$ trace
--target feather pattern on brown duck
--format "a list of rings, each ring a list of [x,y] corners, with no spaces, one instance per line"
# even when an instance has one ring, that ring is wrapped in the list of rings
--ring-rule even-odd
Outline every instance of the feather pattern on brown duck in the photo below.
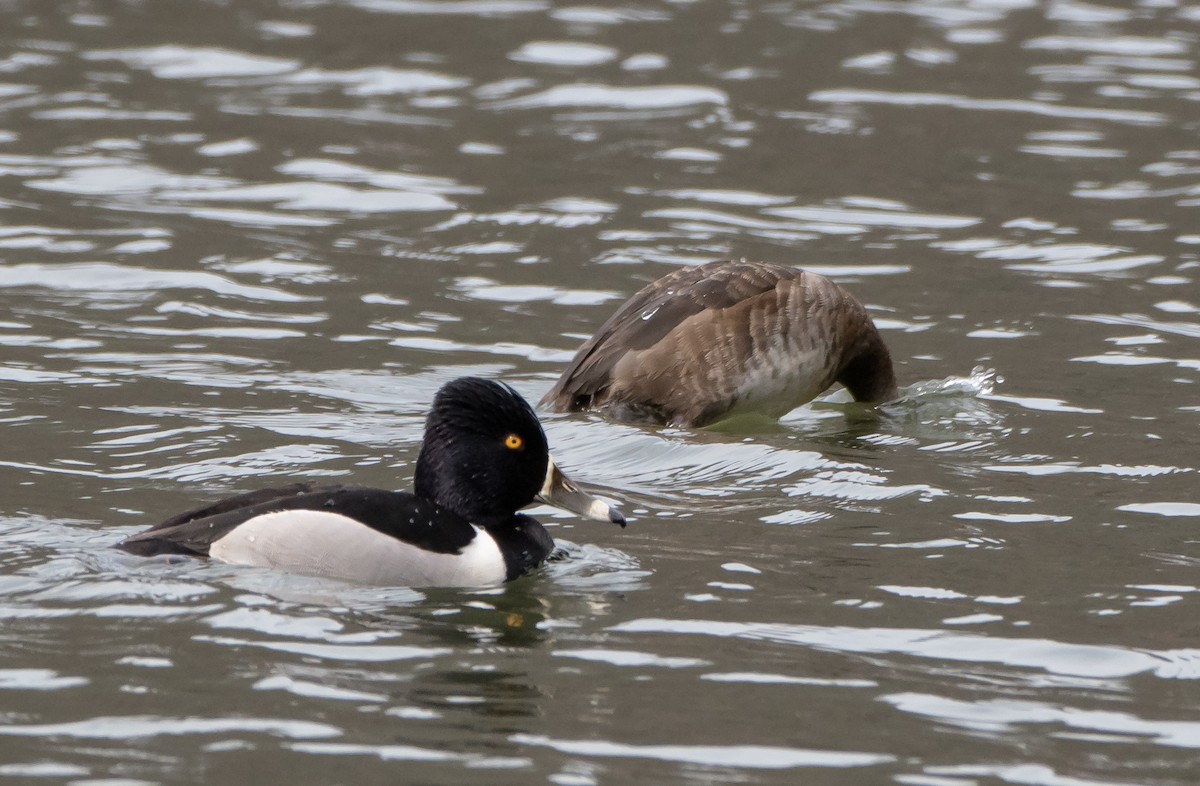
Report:
[[[899,397],[889,352],[864,306],[843,288],[822,275],[781,265],[735,260],[678,269],[649,284],[624,303],[581,348],[541,404],[559,412],[597,410],[621,420],[648,421],[698,427],[738,414],[753,412],[778,417],[819,395],[836,381],[845,386],[857,401],[879,403]]]

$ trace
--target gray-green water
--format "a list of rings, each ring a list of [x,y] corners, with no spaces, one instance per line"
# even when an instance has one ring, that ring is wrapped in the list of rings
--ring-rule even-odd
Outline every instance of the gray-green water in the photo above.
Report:
[[[1200,777],[1200,498],[1196,491],[1200,365],[1200,6],[1167,0],[1103,6],[1076,2],[643,2],[573,5],[534,0],[0,2],[0,691],[0,780],[67,783],[900,784],[911,786],[1194,784]],[[627,531],[539,511],[565,549],[561,559],[505,588],[473,592],[365,588],[211,564],[135,560],[108,547],[144,525],[222,493],[309,477],[406,487],[430,396],[443,381],[466,373],[497,377],[538,398],[580,342],[629,294],[675,266],[732,255],[803,265],[836,277],[873,309],[911,396],[876,423],[848,417],[838,397],[794,412],[779,429],[741,433],[640,429],[581,415],[545,418],[558,460],[632,513]]]

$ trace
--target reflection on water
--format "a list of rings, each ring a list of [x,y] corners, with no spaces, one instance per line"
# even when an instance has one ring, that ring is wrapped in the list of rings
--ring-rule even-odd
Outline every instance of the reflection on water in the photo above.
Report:
[[[1200,159],[1195,133],[1197,9],[1180,3],[815,2],[564,5],[535,0],[258,0],[237,6],[166,0],[142,5],[0,3],[0,411],[6,428],[0,475],[8,492],[0,516],[0,690],[6,698],[0,775],[20,779],[326,783],[404,778],[420,783],[710,783],[1189,784],[1195,780],[1196,449]],[[633,514],[621,533],[538,507],[560,547],[543,570],[506,587],[467,592],[365,587],[182,559],[136,560],[108,546],[152,521],[228,491],[306,478],[407,488],[429,400],[443,382],[468,373],[505,379],[535,401],[618,303],[674,266],[731,256],[802,265],[843,282],[870,307],[895,356],[904,397],[876,411],[835,391],[773,423],[747,422],[703,432],[622,425],[588,415],[544,415],[556,458]]]

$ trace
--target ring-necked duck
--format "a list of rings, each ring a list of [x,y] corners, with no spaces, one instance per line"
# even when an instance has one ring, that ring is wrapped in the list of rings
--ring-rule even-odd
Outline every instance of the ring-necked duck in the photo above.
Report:
[[[536,519],[516,512],[538,499],[590,518],[626,525],[620,511],[578,489],[553,463],[541,425],[528,403],[510,386],[477,378],[461,378],[445,384],[434,397],[415,471],[414,493],[355,487],[300,484],[245,493],[175,517],[120,542],[119,547],[138,555],[175,554],[206,556],[228,563],[262,566],[311,575],[337,577],[365,583],[410,586],[483,586],[514,579],[541,564],[553,548],[552,538]]]
[[[857,401],[879,403],[899,397],[889,352],[864,306],[843,288],[822,275],[779,265],[738,260],[717,262],[675,270],[645,287],[623,304],[579,350],[541,404],[559,412],[597,410],[621,420],[645,421],[700,427],[741,413],[760,413],[776,418],[816,397],[836,381],[845,386]]]

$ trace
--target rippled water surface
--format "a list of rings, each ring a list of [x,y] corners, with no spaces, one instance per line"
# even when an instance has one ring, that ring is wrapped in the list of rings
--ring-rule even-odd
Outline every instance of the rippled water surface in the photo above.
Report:
[[[1103,5],[1062,0],[552,3],[547,0],[0,1],[0,538],[0,780],[79,783],[768,784],[1042,785],[1193,784],[1200,780],[1200,494],[1196,493],[1200,413],[1200,6],[1179,0]],[[557,458],[632,513],[625,532],[541,509],[562,549],[542,571],[500,589],[468,592],[370,588],[192,561],[138,560],[108,547],[146,524],[226,492],[306,478],[407,486],[429,400],[441,382],[468,373],[500,378],[537,399],[578,346],[627,295],[676,266],[734,255],[802,265],[837,278],[869,305],[892,348],[906,397],[868,419],[836,391],[769,428],[698,431],[630,427],[583,415],[544,418]]]

